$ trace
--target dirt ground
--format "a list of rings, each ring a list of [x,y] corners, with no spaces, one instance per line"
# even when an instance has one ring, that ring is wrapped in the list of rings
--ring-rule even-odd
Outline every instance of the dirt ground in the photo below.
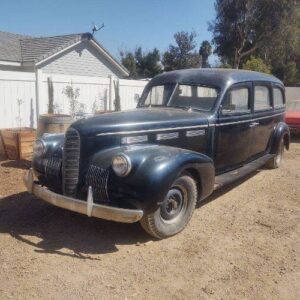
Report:
[[[300,299],[300,140],[296,140],[291,145],[290,151],[286,153],[281,170],[262,170],[251,176],[214,194],[204,203],[199,205],[189,225],[182,233],[167,240],[155,241],[146,235],[138,224],[122,224],[92,219],[48,205],[25,192],[21,179],[25,169],[22,164],[3,160],[0,164],[0,299],[107,299],[111,298],[122,299],[261,299]]]

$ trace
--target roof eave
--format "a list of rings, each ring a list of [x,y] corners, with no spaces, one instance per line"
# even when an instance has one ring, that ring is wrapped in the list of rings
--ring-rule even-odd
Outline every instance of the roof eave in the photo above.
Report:
[[[0,65],[5,66],[21,66],[21,62],[17,61],[13,61],[1,60],[0,58]]]

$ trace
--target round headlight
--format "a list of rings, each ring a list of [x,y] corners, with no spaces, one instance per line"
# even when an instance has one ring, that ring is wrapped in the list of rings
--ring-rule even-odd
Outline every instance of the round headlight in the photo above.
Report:
[[[120,154],[112,158],[112,167],[116,175],[123,177],[128,175],[130,172],[132,167],[130,158],[126,155],[124,154]]]
[[[37,140],[35,143],[33,151],[35,156],[43,156],[45,154],[46,150],[45,144],[40,140]]]

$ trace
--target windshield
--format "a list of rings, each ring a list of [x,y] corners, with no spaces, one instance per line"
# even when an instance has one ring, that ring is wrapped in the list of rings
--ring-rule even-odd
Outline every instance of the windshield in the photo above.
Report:
[[[198,85],[176,84],[166,84],[162,85],[152,86],[148,92],[144,96],[141,100],[140,107],[159,106],[177,107],[189,109],[189,108],[207,111],[210,111],[213,107],[218,96],[218,91],[216,88],[212,87]]]
[[[300,111],[300,101],[296,101],[294,102],[288,102],[286,105],[286,110],[289,111]]]

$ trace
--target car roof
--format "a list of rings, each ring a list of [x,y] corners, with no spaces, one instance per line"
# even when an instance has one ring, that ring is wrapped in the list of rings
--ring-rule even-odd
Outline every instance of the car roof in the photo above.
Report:
[[[211,86],[215,86],[220,88],[224,88],[230,85],[241,82],[254,81],[262,81],[271,82],[279,84],[283,86],[283,83],[277,78],[271,75],[263,73],[245,70],[227,69],[202,68],[200,69],[187,69],[179,70],[168,72],[163,73],[156,76],[150,81],[149,86],[164,84],[169,83],[194,83],[206,85]]]

